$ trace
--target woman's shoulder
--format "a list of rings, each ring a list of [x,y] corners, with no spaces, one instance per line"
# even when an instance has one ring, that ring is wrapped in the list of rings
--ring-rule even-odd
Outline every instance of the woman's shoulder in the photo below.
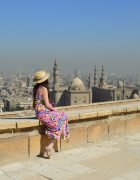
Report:
[[[40,92],[44,93],[42,92],[48,92],[47,88],[43,86],[40,87]]]
[[[43,90],[42,86],[39,86],[37,90],[37,93],[40,93],[38,94],[42,93],[42,88]]]

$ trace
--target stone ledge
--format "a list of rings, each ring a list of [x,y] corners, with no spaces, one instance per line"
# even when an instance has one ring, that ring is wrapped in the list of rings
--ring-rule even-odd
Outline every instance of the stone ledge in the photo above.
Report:
[[[70,114],[68,117],[69,121],[72,121],[79,120],[79,114]]]
[[[130,104],[134,104],[134,103],[138,104],[139,107],[140,105],[140,98],[138,99],[123,100],[119,101],[111,101],[96,103],[84,104],[80,105],[66,106],[61,107],[57,107],[58,110],[63,111],[69,112],[70,111],[77,110],[81,110],[86,108],[87,109],[91,109],[95,108],[93,109],[100,107],[105,107],[107,108],[109,106],[117,106]],[[33,109],[31,110],[16,111],[12,112],[4,112],[0,113],[0,117],[4,118],[4,117],[8,118],[6,117],[16,117],[27,116],[32,115],[34,114],[34,110]]]
[[[132,107],[127,107],[126,110],[128,112],[134,112],[138,111],[138,107],[134,106],[130,106]]]
[[[68,116],[70,123],[73,123],[79,121],[85,121],[89,119],[96,118],[101,118],[114,115],[131,113],[138,112],[140,111],[140,99],[136,99],[138,100],[131,100],[107,102],[98,103],[78,105],[65,107],[60,107],[56,109],[63,111],[61,110],[64,110],[68,115]],[[3,119],[0,119],[0,122],[2,122],[2,124],[0,124],[0,130],[7,129],[16,129],[32,127],[39,126],[39,124],[41,124],[33,115],[32,118],[27,116],[23,117],[19,115],[23,114],[28,115],[31,113],[33,113],[33,110],[28,110],[26,111],[20,111],[15,112],[1,113],[0,115]],[[6,116],[14,115],[16,114],[17,112],[17,117],[13,118],[9,118]],[[4,115],[7,117],[7,118],[4,118]],[[6,121],[4,120],[5,119],[6,119]]]
[[[105,111],[101,110],[103,111],[98,111],[97,114],[98,117],[109,116],[107,115],[112,115],[112,110],[103,110]]]
[[[114,115],[119,114],[126,113],[127,111],[126,107],[125,107],[121,109],[116,109],[112,110],[112,114]]]
[[[16,122],[6,122],[2,121],[4,122],[0,122],[0,130],[12,129],[16,129]]]
[[[137,110],[140,111],[140,107],[139,105]]]
[[[30,121],[25,120],[24,122],[24,120],[20,121],[22,120],[16,122],[17,126],[17,128],[23,128],[30,127],[39,126],[39,120],[28,120]]]
[[[97,117],[97,112],[93,112],[87,113],[89,112],[85,113],[80,113],[79,116],[80,121],[81,120],[90,118],[94,118]]]

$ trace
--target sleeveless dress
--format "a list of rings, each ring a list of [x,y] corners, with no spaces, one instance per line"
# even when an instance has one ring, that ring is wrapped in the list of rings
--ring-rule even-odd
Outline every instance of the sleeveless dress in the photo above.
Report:
[[[69,136],[68,118],[66,114],[64,112],[52,111],[46,108],[43,102],[43,99],[41,93],[38,92],[38,90],[35,99],[35,109],[36,117],[46,126],[46,130],[45,132],[48,137],[52,139],[60,139],[62,135],[64,138],[65,141]],[[39,88],[41,88],[40,86]]]

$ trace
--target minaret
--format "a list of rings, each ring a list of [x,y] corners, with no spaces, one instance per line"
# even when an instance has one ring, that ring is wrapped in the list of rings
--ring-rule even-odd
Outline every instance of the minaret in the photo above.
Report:
[[[88,87],[90,92],[90,96],[89,103],[92,103],[92,79],[91,74],[89,74],[88,79]]]
[[[55,60],[53,70],[53,89],[56,90],[61,89],[59,88],[63,87],[63,85],[62,78],[60,76],[58,64],[57,63],[55,58]]]
[[[102,81],[104,81],[104,66],[102,64],[101,76]]]
[[[57,84],[59,76],[59,70],[58,65],[55,59],[53,70],[53,83],[54,85]]]
[[[96,87],[97,75],[96,77],[97,69],[96,71],[96,66],[95,64],[94,73],[94,87]]]
[[[125,81],[123,79],[123,84],[122,97],[124,101],[125,98]]]
[[[52,97],[53,95],[53,100],[55,104],[55,105],[60,106],[64,105],[64,100],[63,96],[62,96],[65,89],[64,85],[63,84],[61,76],[60,76],[58,64],[57,63],[55,58],[55,60],[53,70],[53,93]]]
[[[26,87],[31,87],[32,86],[31,79],[31,75],[28,75],[26,81]]]
[[[88,87],[89,89],[92,88],[92,79],[91,74],[89,74],[88,79]]]
[[[100,82],[99,83],[99,87],[102,88],[103,88],[104,84],[104,66],[102,64],[101,75]]]

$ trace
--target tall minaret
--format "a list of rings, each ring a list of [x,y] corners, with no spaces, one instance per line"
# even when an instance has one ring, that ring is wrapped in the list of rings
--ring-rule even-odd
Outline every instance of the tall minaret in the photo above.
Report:
[[[101,76],[102,81],[104,81],[104,66],[102,64]]]
[[[64,105],[64,100],[63,93],[65,89],[65,88],[63,84],[61,76],[60,76],[58,64],[57,63],[55,58],[55,60],[53,70],[53,92],[52,94],[53,100],[56,106],[60,106]]]
[[[56,61],[56,58],[55,60],[53,70],[53,82],[55,85],[58,81],[59,75],[59,70],[58,65]]]
[[[53,70],[53,88],[54,90],[58,90],[59,88],[63,86],[62,78],[60,76],[58,64],[57,63],[55,58],[55,60]]]
[[[92,77],[91,72],[88,77],[88,87],[89,89],[92,88],[92,79],[91,75]]]
[[[92,79],[91,74],[89,74],[88,79],[88,88],[90,92],[90,96],[89,103],[92,103]]]
[[[96,85],[97,77],[97,73],[96,66],[95,64],[94,73],[94,88]]]
[[[101,75],[100,82],[99,83],[99,87],[102,88],[107,84],[105,84],[104,75],[104,66],[102,64]]]
[[[32,85],[31,81],[32,83],[31,79],[31,75],[28,75],[27,79],[26,80],[26,87],[31,87]]]

